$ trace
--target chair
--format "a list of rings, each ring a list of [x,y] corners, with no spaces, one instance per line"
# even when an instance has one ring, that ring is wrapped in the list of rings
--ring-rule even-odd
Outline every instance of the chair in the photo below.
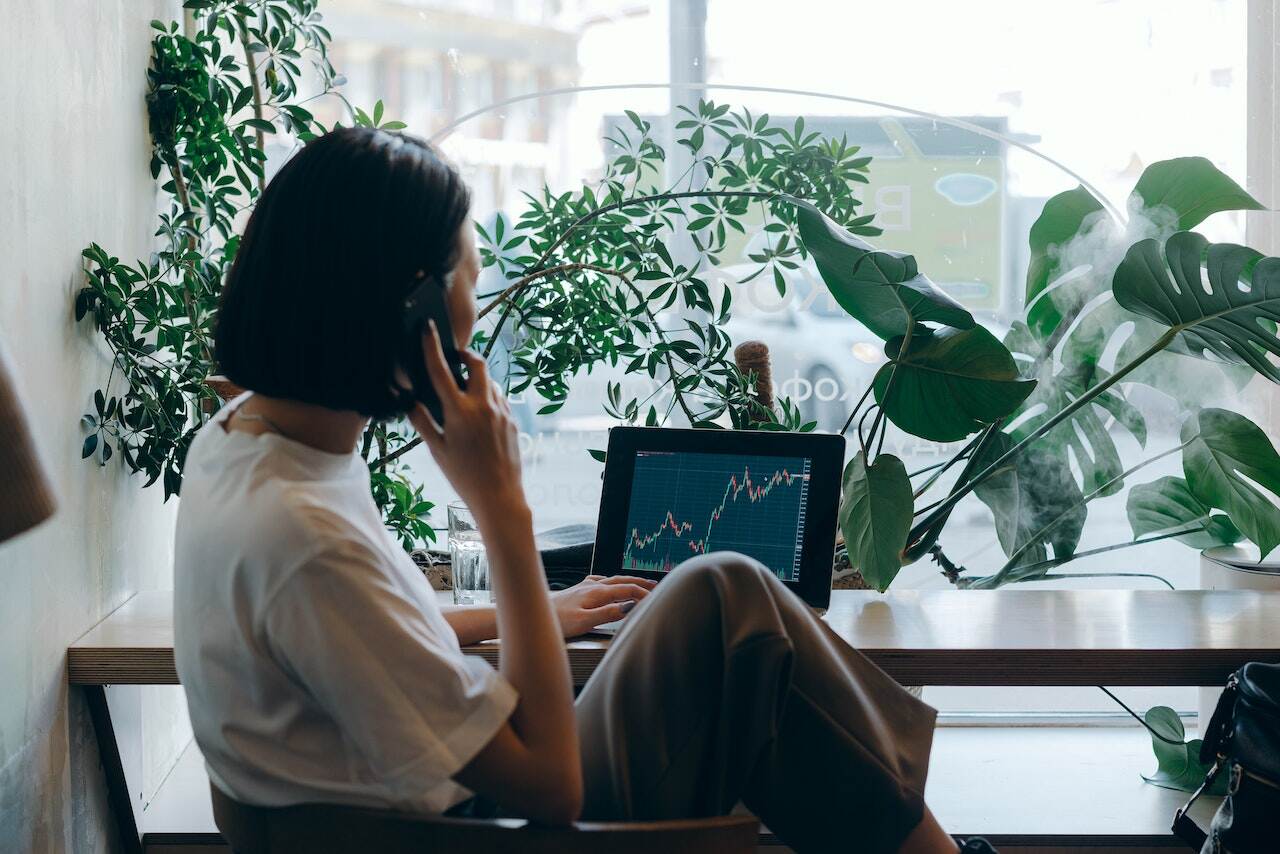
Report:
[[[237,802],[211,785],[215,823],[235,854],[279,854],[301,852],[308,854],[426,854],[430,852],[473,854],[516,852],[525,854],[650,854],[703,854],[707,852],[749,854],[758,848],[758,821],[752,816],[731,816],[686,820],[643,822],[578,823],[566,828],[540,826],[514,819],[477,820],[403,814],[382,810],[315,804],[280,808],[253,807]]]

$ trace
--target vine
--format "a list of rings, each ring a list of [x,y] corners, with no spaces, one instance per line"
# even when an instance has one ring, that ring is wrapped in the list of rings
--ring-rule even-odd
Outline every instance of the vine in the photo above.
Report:
[[[878,233],[857,210],[856,184],[865,182],[867,159],[855,147],[805,131],[802,119],[786,130],[750,114],[704,101],[679,122],[692,165],[667,188],[657,186],[667,154],[653,139],[652,125],[634,113],[607,140],[616,149],[599,182],[559,196],[544,188],[512,226],[500,215],[490,231],[478,225],[485,266],[497,268],[511,283],[481,309],[482,316],[501,308],[473,342],[489,357],[505,335],[511,393],[532,388],[549,401],[539,411],[547,415],[563,405],[576,372],[625,359],[627,373],[645,373],[655,384],[648,398],[623,400],[620,384],[611,385],[605,407],[620,420],[665,423],[674,414],[696,426],[715,426],[718,420],[770,429],[813,429],[787,399],[766,412],[755,400],[755,377],[738,371],[721,325],[732,302],[727,287],[715,300],[706,273],[717,265],[732,233],[745,234],[752,214],[770,237],[768,249],[752,256],[759,274],[772,271],[780,292],[803,250],[796,243],[794,213],[784,196],[802,195],[859,233]],[[219,400],[207,381],[216,371],[210,342],[220,289],[238,248],[238,227],[266,184],[268,140],[290,149],[328,131],[304,105],[321,97],[339,98],[353,124],[395,130],[403,124],[384,121],[381,101],[368,113],[346,102],[327,52],[330,37],[314,0],[187,0],[194,27],[156,21],[147,100],[153,146],[151,169],[170,201],[158,227],[159,247],[149,260],[127,264],[95,243],[85,249],[86,284],[75,300],[76,319],[90,317],[112,355],[112,367],[83,422],[87,432],[82,454],[104,464],[116,453],[150,485],[160,482],[167,498],[179,493],[187,447]],[[409,550],[435,538],[428,519],[432,506],[402,460],[419,442],[405,423],[371,423],[360,445],[385,522]],[[308,71],[321,82],[317,92],[304,96],[300,85]],[[684,233],[692,237],[681,250],[666,245]]]
[[[383,120],[381,101],[369,113],[348,103],[338,90],[344,81],[327,57],[330,38],[315,0],[186,0],[191,26],[153,21],[152,62],[147,74],[147,106],[152,144],[151,170],[169,201],[157,227],[158,249],[147,259],[128,264],[95,242],[83,251],[87,281],[74,300],[77,321],[89,316],[112,356],[110,371],[82,422],[87,432],[81,454],[104,464],[116,453],[130,470],[145,475],[145,486],[161,483],[166,499],[180,492],[184,459],[193,436],[219,402],[206,380],[216,373],[211,342],[218,297],[239,245],[237,229],[258,198],[267,178],[268,140],[276,140],[285,151],[328,131],[305,105],[320,98],[337,98],[352,123],[394,130],[405,125]],[[374,449],[404,444],[408,437],[393,425],[371,425],[362,447],[371,463],[372,489],[388,525],[408,548],[435,537],[427,518],[431,507],[402,466],[374,457]],[[303,95],[304,81],[319,81],[315,93]]]

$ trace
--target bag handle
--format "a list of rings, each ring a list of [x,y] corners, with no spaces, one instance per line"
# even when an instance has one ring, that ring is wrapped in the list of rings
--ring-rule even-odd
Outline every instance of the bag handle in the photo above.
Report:
[[[1188,814],[1192,806],[1196,801],[1212,784],[1220,772],[1225,762],[1225,757],[1219,756],[1201,784],[1192,794],[1188,801],[1176,811],[1171,829],[1176,836],[1195,850],[1199,851],[1204,845],[1208,837],[1205,833]]]

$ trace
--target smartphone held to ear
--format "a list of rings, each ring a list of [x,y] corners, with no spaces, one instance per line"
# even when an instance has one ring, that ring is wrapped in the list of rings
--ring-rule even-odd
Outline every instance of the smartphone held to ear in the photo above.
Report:
[[[445,283],[441,277],[420,273],[403,305],[403,329],[400,357],[402,367],[409,379],[414,397],[424,404],[437,423],[443,427],[444,419],[440,398],[433,387],[425,365],[423,351],[423,337],[428,320],[433,321],[448,368],[459,388],[466,388],[463,363],[456,347],[445,300]]]

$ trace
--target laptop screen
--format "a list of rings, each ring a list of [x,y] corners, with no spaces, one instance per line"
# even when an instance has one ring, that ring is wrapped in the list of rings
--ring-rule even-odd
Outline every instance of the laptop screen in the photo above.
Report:
[[[785,581],[799,581],[812,459],[803,457],[641,450],[636,453],[628,511],[622,569],[668,572],[685,559],[712,551],[733,550],[757,559]]]
[[[736,552],[755,559],[811,605],[824,608],[829,600],[841,473],[845,446],[842,436],[814,433],[625,427],[611,429],[591,572],[602,575],[627,574],[659,579],[689,559],[718,552]]]

